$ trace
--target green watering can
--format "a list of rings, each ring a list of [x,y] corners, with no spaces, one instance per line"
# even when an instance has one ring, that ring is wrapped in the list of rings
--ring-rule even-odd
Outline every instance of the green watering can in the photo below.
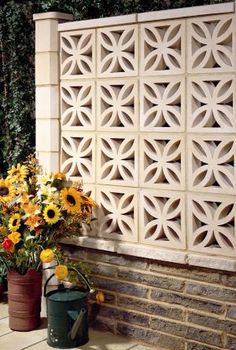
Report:
[[[46,298],[47,304],[48,326],[48,335],[47,342],[49,346],[56,348],[74,348],[85,344],[89,341],[88,330],[88,316],[87,297],[89,292],[93,292],[85,276],[78,271],[75,270],[80,276],[88,289],[84,291],[74,288],[66,288],[62,285],[58,285],[58,289],[47,292],[47,284],[54,275],[53,273],[47,280],[44,287],[44,295]]]

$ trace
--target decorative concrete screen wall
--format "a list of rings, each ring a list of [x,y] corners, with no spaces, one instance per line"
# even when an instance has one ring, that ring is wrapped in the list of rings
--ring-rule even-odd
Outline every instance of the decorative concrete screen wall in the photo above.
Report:
[[[36,89],[37,149],[39,158],[44,166],[51,170],[61,169],[72,179],[83,179],[86,188],[98,202],[97,219],[91,232],[85,232],[83,237],[73,242],[84,246],[138,256],[193,265],[213,267],[232,271],[236,270],[236,163],[235,65],[236,59],[235,17],[234,2],[225,4],[139,14],[101,19],[57,24],[61,21],[70,20],[66,15],[51,13],[35,15],[36,25]]]

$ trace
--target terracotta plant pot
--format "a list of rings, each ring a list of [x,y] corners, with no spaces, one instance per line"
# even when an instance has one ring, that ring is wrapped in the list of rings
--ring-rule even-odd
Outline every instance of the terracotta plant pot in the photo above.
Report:
[[[29,270],[25,275],[21,275],[17,272],[13,270],[13,271],[8,272],[7,278],[8,282],[8,295],[9,317],[9,326],[12,330],[21,331],[29,331],[37,328],[40,324],[41,299],[42,289],[42,273],[38,272],[34,270]]]

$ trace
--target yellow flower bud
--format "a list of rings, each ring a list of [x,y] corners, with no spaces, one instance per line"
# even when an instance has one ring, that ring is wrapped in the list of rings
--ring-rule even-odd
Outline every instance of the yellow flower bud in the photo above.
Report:
[[[96,295],[96,300],[97,304],[101,304],[105,301],[105,297],[103,292],[102,291],[98,291]]]
[[[57,267],[56,265],[55,271],[55,275],[57,279],[61,280],[65,279],[68,275],[68,269],[66,265],[58,265]]]
[[[40,255],[40,260],[44,263],[50,263],[54,258],[54,254],[52,250],[50,249],[45,249],[44,251],[43,249]]]

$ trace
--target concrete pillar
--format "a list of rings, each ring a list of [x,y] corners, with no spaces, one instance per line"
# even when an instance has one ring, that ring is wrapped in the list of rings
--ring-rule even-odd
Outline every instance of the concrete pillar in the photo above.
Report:
[[[64,22],[73,20],[73,16],[69,14],[54,12],[49,12],[45,13],[40,13],[33,16],[35,23],[35,73],[36,95],[36,153],[40,163],[46,171],[58,171],[60,164],[59,158],[60,152],[59,143],[60,145],[60,132],[59,109],[59,82],[60,78],[59,57],[59,41],[58,24]]]

